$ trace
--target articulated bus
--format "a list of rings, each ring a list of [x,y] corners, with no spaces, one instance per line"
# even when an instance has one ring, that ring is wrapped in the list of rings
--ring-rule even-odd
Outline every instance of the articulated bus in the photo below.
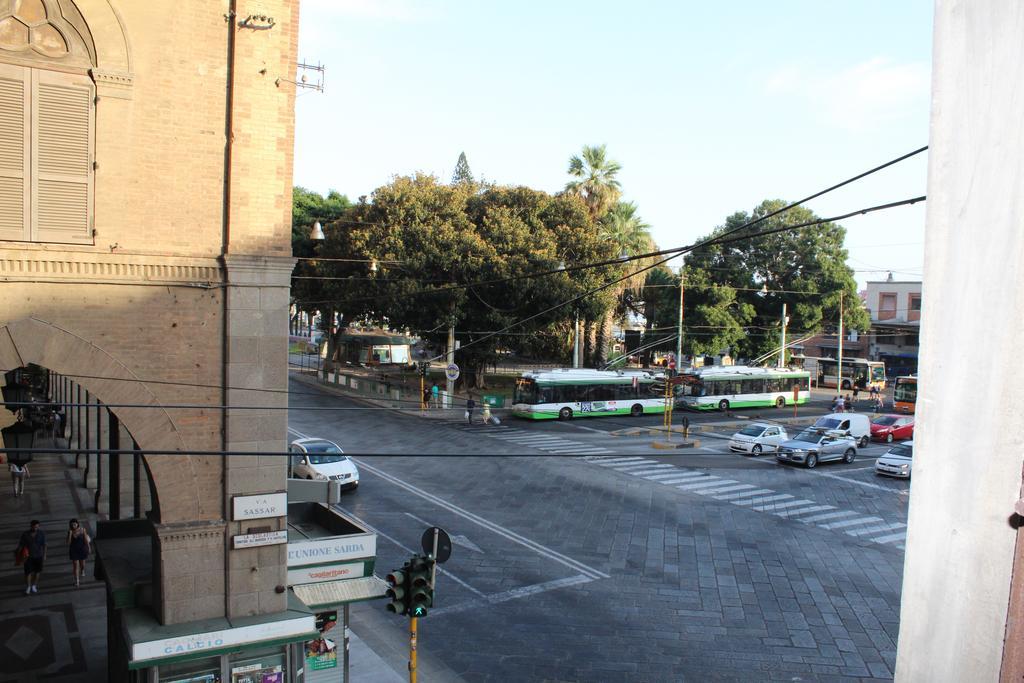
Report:
[[[512,410],[513,415],[529,419],[556,419],[566,420],[576,417],[590,417],[612,415],[638,415],[665,412],[664,383],[656,383],[651,374],[646,372],[603,371],[588,369],[554,369],[548,371],[524,372],[516,382]]]
[[[774,406],[780,408],[790,405],[807,403],[810,397],[810,373],[804,370],[748,367],[744,366],[714,366],[686,371],[680,377],[680,402],[687,407],[704,410],[711,409],[727,410],[742,407],[765,407]]]
[[[841,388],[845,390],[856,386],[866,390],[873,386],[880,390],[886,388],[885,367],[883,361],[872,361],[860,358],[844,358],[842,366],[842,379]],[[838,360],[831,358],[816,358],[817,374],[817,386],[824,387],[837,387]]]
[[[917,377],[912,375],[910,376],[901,376],[896,378],[894,392],[894,411],[898,413],[911,414],[915,413],[916,398],[917,392]]]

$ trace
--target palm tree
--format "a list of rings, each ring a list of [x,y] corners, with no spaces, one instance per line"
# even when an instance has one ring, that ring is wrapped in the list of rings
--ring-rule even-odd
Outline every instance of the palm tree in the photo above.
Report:
[[[601,221],[601,237],[614,244],[618,253],[631,256],[656,250],[649,232],[650,226],[637,215],[637,206],[631,202],[617,202],[604,216]],[[617,283],[613,289],[618,305],[606,313],[598,328],[594,352],[594,364],[600,367],[606,360],[606,347],[615,319],[623,320],[627,314],[625,296],[627,292],[641,290],[644,286],[647,276],[647,271],[637,272],[652,264],[653,260],[648,258],[629,262],[627,269],[635,274]]]
[[[621,195],[621,186],[615,175],[622,169],[619,163],[607,158],[605,145],[583,147],[581,156],[572,155],[567,172],[575,179],[566,184],[566,192],[580,196],[589,209],[592,218],[599,220],[616,203]]]

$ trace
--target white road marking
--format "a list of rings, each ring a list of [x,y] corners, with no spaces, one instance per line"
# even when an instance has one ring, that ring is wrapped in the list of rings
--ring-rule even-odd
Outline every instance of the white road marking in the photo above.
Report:
[[[803,508],[794,510],[786,510],[774,513],[778,516],[783,517],[794,517],[800,515],[807,514],[824,510],[834,510],[835,508],[829,505],[818,505],[807,508]]]
[[[903,540],[906,536],[906,529],[902,532],[878,537],[873,537],[867,540],[878,543],[889,543],[893,541]]]
[[[762,511],[776,512],[774,511],[797,506],[804,506],[809,504],[813,504],[813,501],[805,500],[793,500],[795,501],[790,501],[775,503],[770,503],[763,505],[753,506],[751,509]]]
[[[709,477],[708,481],[678,485],[674,487],[681,490],[691,490],[709,487],[715,487],[727,484],[737,483],[733,480],[720,479],[716,477]]]
[[[849,530],[844,533],[853,536],[865,535],[871,533],[879,533],[879,532],[892,530],[907,526],[902,523],[892,523],[890,524],[885,524],[873,526],[866,529],[853,530]]]
[[[744,490],[756,489],[758,487],[748,484],[737,484],[733,485],[729,485],[719,488],[706,489],[699,492],[703,495],[711,495],[720,494]]]
[[[607,574],[520,535],[513,531],[446,501],[361,460],[353,459],[359,467],[416,495],[503,537],[530,549],[543,556],[587,575],[592,578],[611,578]]]
[[[881,518],[872,516],[873,517],[864,517],[854,520],[847,520],[828,524],[820,525],[822,528],[829,529],[836,529],[867,524],[870,524],[885,521]]]
[[[594,432],[607,436],[610,432],[603,430],[584,426],[576,424],[572,424],[568,422],[561,421],[557,421],[553,423],[565,427],[572,428]]]
[[[780,500],[794,499],[794,496],[787,494],[779,494],[772,496],[761,496],[747,500],[736,500],[730,501],[732,504],[745,506],[762,505],[769,502]]]
[[[678,470],[673,472],[663,472],[656,474],[652,474],[643,478],[654,481],[659,481],[667,479],[677,479],[682,482],[692,477],[688,476],[683,476]]]
[[[675,469],[675,465],[658,465],[646,466],[641,469],[631,470],[627,472],[634,476],[640,476],[642,477],[646,475],[662,472],[666,469]],[[619,469],[618,471],[628,471]],[[612,469],[618,469],[617,467]]]
[[[469,600],[459,604],[432,609],[429,612],[436,615],[457,612],[475,608],[481,608],[519,598],[527,597],[549,591],[592,582],[594,578],[581,574],[523,587],[516,588],[500,593],[484,596],[480,599]]]
[[[694,481],[696,479],[691,476],[685,476],[680,475],[670,478],[667,477],[663,479],[658,480],[657,483],[667,485],[671,485],[679,483],[690,482]]]
[[[650,460],[637,456],[630,457],[624,457],[604,459],[597,464],[604,466],[612,466],[616,464],[624,464],[628,462],[641,463],[654,463],[657,461]]]
[[[716,495],[712,496],[714,499],[727,502],[756,495],[771,494],[775,491],[768,489],[754,489],[756,490],[743,491],[745,492],[725,495]]]
[[[799,520],[805,523],[810,523],[843,517],[848,517],[852,515],[861,514],[854,511],[846,510],[840,510],[840,511],[817,515]]]

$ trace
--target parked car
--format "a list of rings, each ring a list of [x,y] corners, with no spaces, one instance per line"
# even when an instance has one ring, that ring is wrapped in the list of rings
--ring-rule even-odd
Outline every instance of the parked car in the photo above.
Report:
[[[913,439],[914,417],[890,414],[877,417],[871,421],[871,438],[884,441],[890,443],[896,440]]]
[[[734,434],[729,443],[730,450],[739,452],[748,453],[756,456],[760,455],[764,450],[777,451],[780,444],[789,439],[787,432],[783,427],[764,423],[752,423]]]
[[[865,447],[869,442],[871,435],[870,421],[867,415],[855,413],[833,413],[819,418],[813,426],[817,429],[841,432],[853,438],[861,448]]]
[[[296,478],[319,480],[340,480],[342,490],[358,488],[359,480],[359,473],[356,466],[336,443],[328,440],[315,438],[304,438],[292,442],[289,447],[289,452],[294,453],[291,457],[292,476]]]
[[[802,464],[809,468],[813,468],[820,462],[835,460],[841,460],[847,463],[852,463],[856,456],[857,442],[851,437],[837,431],[831,431],[819,429],[813,427],[804,430],[792,439],[782,443],[777,452],[776,457],[778,461]]]
[[[885,454],[875,461],[875,474],[909,479],[911,475],[911,469],[913,449],[913,440],[904,442],[893,447]]]

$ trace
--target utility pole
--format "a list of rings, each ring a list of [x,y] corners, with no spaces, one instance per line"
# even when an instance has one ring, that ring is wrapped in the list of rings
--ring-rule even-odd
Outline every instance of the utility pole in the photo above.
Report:
[[[580,368],[580,338],[579,317],[578,310],[575,315],[574,332],[573,366],[573,368]]]
[[[786,332],[786,328],[788,320],[787,315],[787,307],[785,302],[782,305],[781,334],[779,358],[777,364],[777,369],[783,369],[785,365]]]
[[[678,321],[676,355],[676,367],[677,371],[682,371],[682,354],[683,332],[684,304],[684,267],[682,264],[679,269],[680,283]]]
[[[446,368],[454,363],[455,345],[455,329],[453,320],[448,332],[447,348],[446,355]],[[449,378],[446,384],[446,391],[443,404],[445,409],[450,409],[452,405],[452,397],[454,393],[455,381]]]
[[[840,290],[840,305],[838,351],[837,376],[837,393],[841,392],[842,388],[842,382],[843,348],[844,326],[843,314],[844,292]]]

